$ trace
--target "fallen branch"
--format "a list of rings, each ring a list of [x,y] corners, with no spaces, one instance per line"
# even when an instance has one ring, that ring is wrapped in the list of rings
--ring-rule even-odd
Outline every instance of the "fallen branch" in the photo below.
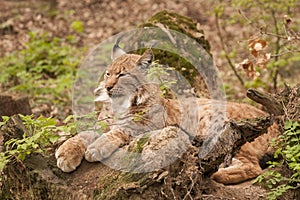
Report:
[[[251,142],[257,137],[264,133],[266,133],[268,128],[273,124],[273,117],[265,117],[256,119],[237,122],[231,121],[225,125],[225,127],[220,135],[217,139],[216,143],[213,142],[206,145],[200,149],[200,155],[203,149],[207,148],[211,149],[210,152],[199,161],[202,173],[208,176],[212,175],[213,173],[217,171],[219,165],[225,162],[229,162],[225,158],[229,159],[232,158],[227,155],[235,155],[237,151],[241,148],[241,146],[247,142]],[[211,141],[215,140],[212,137]],[[213,147],[209,146],[213,144]]]
[[[273,96],[267,93],[258,91],[254,89],[248,89],[247,93],[247,97],[256,102],[263,105],[267,110],[267,112],[276,116],[285,114],[284,113],[284,112],[282,104],[277,101]]]

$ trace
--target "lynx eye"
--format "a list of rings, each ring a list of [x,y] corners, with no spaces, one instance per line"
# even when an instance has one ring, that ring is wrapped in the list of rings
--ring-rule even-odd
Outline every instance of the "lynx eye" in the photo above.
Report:
[[[106,70],[105,75],[106,77],[110,77],[110,73],[107,71]]]
[[[119,72],[118,77],[122,77],[126,75],[128,73],[120,73]]]

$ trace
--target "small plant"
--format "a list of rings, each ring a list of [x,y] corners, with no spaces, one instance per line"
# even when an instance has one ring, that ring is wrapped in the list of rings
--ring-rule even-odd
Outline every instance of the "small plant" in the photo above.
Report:
[[[289,190],[295,190],[300,187],[300,126],[298,122],[287,121],[285,125],[285,131],[278,139],[273,141],[272,145],[277,149],[273,157],[280,160],[276,161],[269,162],[270,166],[269,165],[270,171],[267,172],[257,177],[254,181],[254,183],[264,183],[265,186],[271,190],[268,194],[268,199],[273,200],[282,195]],[[283,169],[288,169],[284,171],[279,171],[278,168]]]
[[[49,103],[60,108],[70,104],[71,90],[76,72],[78,66],[82,55],[82,50],[76,48],[70,39],[51,37],[46,33],[29,33],[30,38],[29,42],[25,45],[25,49],[11,53],[12,54],[0,58],[0,72],[1,70],[0,84],[2,89],[28,95],[31,99],[34,107],[40,104]]]
[[[170,75],[169,71],[175,70],[174,68],[168,67],[163,67],[165,66],[160,64],[156,61],[154,61],[151,66],[148,70],[148,74],[147,75],[148,80],[154,81],[154,82],[158,83],[163,96],[166,96],[168,93],[170,89],[173,84],[176,84],[177,80],[169,80],[171,76]]]
[[[137,140],[135,152],[140,153],[142,153],[142,151],[145,145],[149,140],[150,135],[149,137],[149,135],[145,135]]]
[[[74,31],[78,33],[82,33],[84,30],[83,23],[81,21],[77,21],[77,19],[75,22],[74,20],[70,26],[70,28],[74,30]]]
[[[0,170],[1,172],[8,162],[13,161],[14,159],[22,161],[26,158],[26,156],[31,154],[35,152],[41,153],[45,153],[46,147],[55,142],[59,137],[59,136],[53,133],[56,128],[56,123],[54,119],[40,117],[34,120],[32,116],[24,116],[20,115],[24,124],[28,130],[28,132],[23,134],[22,138],[20,139],[13,138],[8,141],[4,144],[5,149],[1,152],[0,157]],[[7,119],[4,120],[7,121]]]
[[[144,116],[147,112],[146,108],[145,110],[144,108],[143,110],[137,113],[135,113],[133,120],[135,122],[143,121],[144,120]]]
[[[62,133],[75,134],[76,130],[75,124],[70,121],[74,118],[71,116],[67,117],[64,122],[68,125],[61,126],[57,126],[57,122],[54,118],[50,118],[42,117],[35,118],[31,115],[24,116],[20,115],[22,121],[25,126],[27,131],[23,133],[22,139],[13,138],[5,142],[3,151],[0,154],[0,171],[2,171],[8,162],[16,160],[20,161],[24,161],[27,156],[33,153],[41,153],[45,155],[49,154],[51,147],[60,137],[59,132]],[[4,122],[1,122],[0,126],[4,125],[8,121],[9,117],[2,117]]]

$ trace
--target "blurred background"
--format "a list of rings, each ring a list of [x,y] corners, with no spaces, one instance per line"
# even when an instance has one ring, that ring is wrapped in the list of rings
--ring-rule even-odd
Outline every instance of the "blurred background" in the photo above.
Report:
[[[200,28],[204,30],[205,38],[209,41],[214,61],[220,72],[228,99],[238,101],[249,101],[245,99],[245,91],[250,87],[264,90],[274,93],[284,87],[284,83],[292,85],[297,83],[300,72],[299,62],[300,58],[299,51],[299,18],[300,4],[296,1],[278,1],[274,2],[270,0],[258,1],[243,0],[219,1],[192,0],[188,1],[143,0],[139,1],[127,0],[83,0],[79,1],[55,0],[0,0],[0,85],[1,93],[15,93],[28,95],[34,113],[63,118],[71,113],[71,105],[70,101],[72,85],[76,74],[76,70],[83,59],[95,46],[114,34],[133,29],[144,23],[157,12],[164,10],[169,10],[188,17],[195,21]]]

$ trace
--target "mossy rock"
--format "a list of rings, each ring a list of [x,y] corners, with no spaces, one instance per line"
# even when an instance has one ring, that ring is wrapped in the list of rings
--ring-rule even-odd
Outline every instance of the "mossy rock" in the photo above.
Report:
[[[188,17],[180,15],[176,13],[164,10],[159,12],[154,15],[143,24],[139,26],[142,27],[159,27],[158,24],[162,24],[166,27],[172,30],[185,34],[190,37],[197,41],[200,45],[201,44],[204,49],[211,55],[210,50],[210,46],[209,42],[205,39],[204,32],[200,27],[200,24],[196,21]]]
[[[204,36],[204,32],[201,28],[200,24],[194,20],[185,16],[180,15],[176,13],[168,11],[162,11],[157,13],[140,26],[141,27],[156,27],[161,28],[162,26],[167,29],[179,32],[186,35],[194,40],[204,48],[208,55],[212,58],[210,51],[210,45]],[[167,51],[153,48],[153,51],[156,59],[158,59],[160,63],[164,64],[168,64],[169,66],[174,68],[181,73],[183,77],[185,77],[190,84],[195,90],[197,96],[208,97],[210,96],[207,89],[207,85],[202,77],[199,73],[197,69],[189,62],[185,59],[176,54]],[[141,54],[142,50],[137,53]]]

